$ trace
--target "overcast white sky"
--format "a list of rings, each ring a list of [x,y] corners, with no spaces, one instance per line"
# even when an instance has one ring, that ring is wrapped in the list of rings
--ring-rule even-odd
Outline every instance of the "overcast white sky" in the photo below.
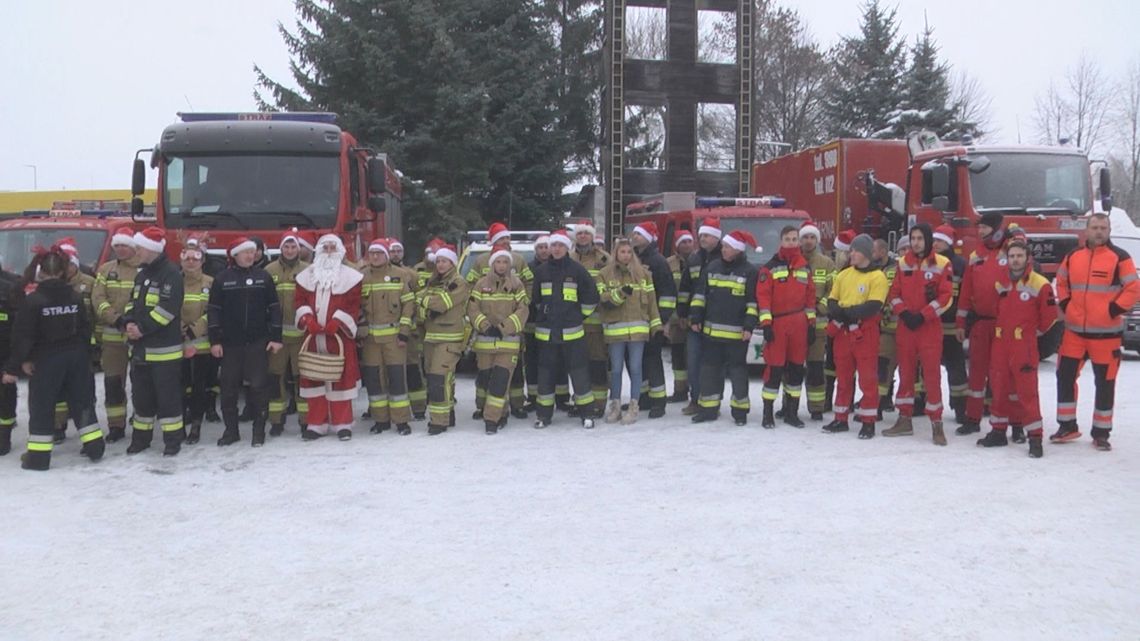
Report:
[[[254,62],[278,79],[288,76],[288,57],[275,25],[281,20],[292,26],[294,13],[292,0],[197,0],[193,2],[110,0],[0,0],[0,153],[0,190],[31,190],[35,164],[40,189],[128,188],[134,150],[154,145],[163,127],[173,122],[178,110],[253,110]],[[1099,61],[1107,75],[1120,76],[1128,60],[1140,57],[1140,3],[1136,0],[960,0],[939,3],[905,0],[898,3],[903,32],[911,39],[921,31],[925,10],[947,59],[978,77],[994,100],[994,123],[1000,130],[993,142],[1016,141],[1018,116],[1024,140],[1031,141],[1033,97],[1085,51]],[[859,3],[854,0],[813,0],[787,3],[800,9],[817,37],[827,45],[858,29]]]

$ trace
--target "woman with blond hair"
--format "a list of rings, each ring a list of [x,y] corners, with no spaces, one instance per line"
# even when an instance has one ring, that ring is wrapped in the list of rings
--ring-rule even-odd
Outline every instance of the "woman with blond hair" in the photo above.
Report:
[[[614,242],[613,261],[601,270],[598,280],[601,319],[611,367],[609,401],[605,419],[607,423],[633,424],[638,418],[638,395],[641,388],[643,352],[651,334],[663,331],[651,276],[636,258],[632,245],[628,239],[622,238]],[[629,368],[631,398],[624,416],[621,411],[621,397],[623,368]]]

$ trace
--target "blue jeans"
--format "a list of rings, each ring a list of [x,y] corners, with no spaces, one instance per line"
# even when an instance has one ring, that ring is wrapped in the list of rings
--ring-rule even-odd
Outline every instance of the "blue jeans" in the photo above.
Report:
[[[621,400],[623,368],[628,366],[631,385],[631,399],[636,400],[640,393],[642,378],[642,366],[645,342],[621,342],[608,344],[611,373],[610,391],[609,396],[610,400]]]
[[[690,331],[687,332],[686,343],[686,352],[690,398],[696,404],[700,394],[700,378],[702,346],[703,335],[697,332]]]

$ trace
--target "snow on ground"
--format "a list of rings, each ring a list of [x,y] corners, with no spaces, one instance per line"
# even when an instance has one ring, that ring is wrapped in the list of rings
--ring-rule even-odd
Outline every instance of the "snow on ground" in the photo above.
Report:
[[[1088,441],[1047,447],[1044,460],[1028,460],[1025,445],[983,452],[970,437],[952,437],[948,448],[933,447],[925,420],[913,438],[858,441],[854,434],[826,435],[813,422],[805,429],[691,425],[672,404],[666,419],[586,431],[564,417],[544,432],[518,422],[491,438],[470,418],[471,379],[460,380],[460,426],[439,437],[428,437],[421,422],[410,437],[368,434],[363,420],[353,441],[301,442],[291,421],[288,434],[255,451],[245,442],[222,450],[213,444],[222,426],[209,424],[205,440],[172,460],[160,457],[161,446],[128,458],[120,442],[99,465],[80,457],[73,431],[46,474],[21,471],[16,452],[0,461],[3,524],[0,581],[6,605],[0,617],[0,639],[781,639],[1137,639],[1140,635],[1140,503],[1133,492],[1140,463],[1139,408],[1131,395],[1140,379],[1140,362],[1122,368],[1114,452],[1096,453]],[[1041,369],[1041,389],[1052,430],[1053,365]],[[1086,367],[1081,404],[1082,424],[1091,414],[1092,382]]]

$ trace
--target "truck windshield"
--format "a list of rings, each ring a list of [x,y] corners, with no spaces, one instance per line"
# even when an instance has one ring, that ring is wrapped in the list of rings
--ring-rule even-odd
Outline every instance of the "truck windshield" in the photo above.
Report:
[[[33,257],[33,249],[38,246],[48,248],[63,238],[70,237],[75,240],[82,266],[92,270],[100,259],[107,237],[107,230],[78,229],[61,227],[43,228],[39,229],[22,227],[20,228],[0,229],[0,262],[5,270],[21,274]]]
[[[169,156],[163,179],[165,226],[169,228],[276,229],[296,226],[302,228],[333,228],[336,221],[340,191],[339,157],[327,155],[242,155],[201,155]]]
[[[1091,208],[1089,163],[1086,158],[1079,155],[1040,153],[986,153],[992,164],[982,173],[968,175],[975,210],[1000,209],[1024,210],[1030,213],[1057,214],[1086,214]]]
[[[802,219],[788,218],[734,217],[720,219],[722,231],[726,235],[732,231],[739,230],[747,231],[753,235],[760,246],[759,251],[748,251],[748,260],[757,266],[762,265],[772,258],[780,247],[780,232],[786,226],[792,226],[798,228],[803,223]]]

